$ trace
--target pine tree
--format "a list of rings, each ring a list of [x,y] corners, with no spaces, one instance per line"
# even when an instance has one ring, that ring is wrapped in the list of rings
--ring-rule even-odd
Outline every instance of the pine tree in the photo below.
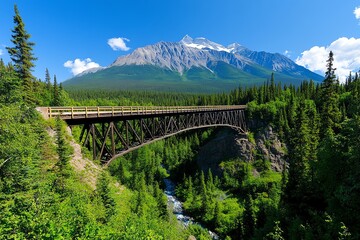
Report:
[[[59,106],[61,105],[60,100],[59,88],[58,87],[56,75],[54,75],[54,79],[53,94],[53,106]]]
[[[338,87],[337,88],[338,82],[336,78],[335,73],[336,68],[333,67],[334,58],[331,50],[327,62],[327,70],[325,74],[325,78],[321,86],[321,107],[320,105],[321,121],[322,125],[321,130],[321,135],[323,136],[326,134],[333,134],[339,127],[341,117],[341,113],[339,109],[339,96],[337,91]]]
[[[186,201],[190,203],[190,206],[194,203],[195,199],[194,189],[193,188],[192,178],[193,177],[189,176],[188,181],[188,188],[187,192]]]
[[[50,91],[52,86],[51,85],[51,78],[48,70],[46,67],[45,76],[45,81],[47,90]]]
[[[202,207],[201,207],[203,212],[206,212],[208,208],[208,193],[206,185],[205,180],[204,172],[202,171],[201,170],[200,179],[200,193],[202,201]]]
[[[245,201],[245,209],[243,219],[243,233],[244,239],[251,239],[254,233],[256,222],[256,215],[253,204],[253,200],[251,195],[248,195]]]
[[[109,183],[110,183],[109,178],[106,173],[107,172],[103,171],[97,181],[96,186],[96,194],[100,197],[105,208],[106,212],[105,222],[108,222],[111,216],[115,215],[115,202],[113,198],[112,198],[110,194]]]
[[[276,96],[276,92],[274,91],[276,91],[275,84],[274,73],[272,73],[271,76],[270,84],[269,89],[269,99],[270,101],[274,101]]]
[[[283,231],[280,226],[280,222],[279,221],[275,221],[274,224],[275,224],[273,228],[272,232],[271,232],[267,234],[266,235],[264,239],[267,240],[284,240],[283,233]]]
[[[146,193],[147,191],[145,178],[145,174],[146,173],[142,172],[139,174],[138,183],[136,183],[137,187],[137,193],[135,201],[135,205],[134,212],[140,216],[144,216],[144,215],[146,211],[145,209],[146,205]]]
[[[318,134],[318,119],[315,106],[314,101],[301,99],[297,108],[294,126],[291,132],[289,147],[289,157],[290,165],[287,183],[284,192],[284,201],[287,207],[288,215],[297,215],[302,219],[306,219],[314,206],[321,200],[320,194],[313,189],[317,188],[314,178],[315,172],[314,168],[317,160]]]
[[[215,188],[212,172],[210,168],[209,168],[207,177],[206,188],[208,190],[208,194],[212,194],[215,190]]]
[[[307,174],[309,170],[309,163],[308,165],[309,156],[311,153],[310,141],[311,133],[310,135],[309,119],[305,111],[305,103],[303,99],[299,105],[297,109],[297,114],[295,120],[295,126],[293,130],[291,138],[290,154],[290,171],[289,182],[292,181],[292,173],[297,175],[294,180],[294,184],[299,184],[307,179]]]
[[[220,205],[219,201],[216,201],[215,205],[214,214],[213,224],[215,228],[219,226],[220,226],[221,220],[221,212]]]
[[[169,217],[168,211],[167,208],[167,199],[165,195],[163,193],[159,187],[159,185],[157,181],[155,181],[154,188],[154,197],[156,200],[158,209],[159,209],[160,216],[164,219],[168,219]]]
[[[35,66],[34,62],[37,58],[34,57],[33,53],[33,49],[34,43],[29,41],[30,36],[25,29],[25,25],[20,15],[16,4],[14,7],[15,14],[14,19],[15,26],[12,31],[13,35],[11,40],[15,47],[7,47],[8,52],[12,61],[14,62],[14,66],[15,70],[19,77],[22,82],[23,90],[23,96],[25,103],[30,104],[34,104],[35,100],[33,96],[33,77],[31,72],[33,67]]]
[[[1,60],[0,67],[0,103],[8,104],[15,103],[21,101],[21,88],[20,84],[19,79],[16,75],[16,73],[13,69],[11,65],[7,66],[4,65],[2,61]]]
[[[57,178],[54,183],[55,187],[55,190],[59,192],[60,193],[64,193],[65,187],[65,183],[66,179],[70,176],[69,168],[70,168],[69,162],[70,160],[71,150],[65,138],[65,131],[64,126],[62,120],[58,117],[56,120],[56,136],[57,150],[58,158],[59,158],[55,166],[56,170]]]

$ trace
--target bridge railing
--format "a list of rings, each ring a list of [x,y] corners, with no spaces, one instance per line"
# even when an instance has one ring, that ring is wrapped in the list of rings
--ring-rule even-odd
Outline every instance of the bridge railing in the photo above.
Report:
[[[247,105],[215,105],[213,106],[111,106],[85,107],[81,106],[71,107],[54,107],[38,108],[46,118],[54,118],[59,116],[63,119],[95,118],[106,117],[124,116],[141,115],[152,115],[161,114],[182,113],[201,112],[216,111],[239,110],[245,109]]]

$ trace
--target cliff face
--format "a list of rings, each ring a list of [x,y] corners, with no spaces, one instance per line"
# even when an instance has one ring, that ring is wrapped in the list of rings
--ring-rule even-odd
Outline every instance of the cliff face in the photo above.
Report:
[[[198,153],[197,162],[201,169],[206,172],[210,167],[215,174],[221,174],[221,170],[218,165],[223,161],[234,159],[239,159],[240,161],[253,162],[260,159],[270,161],[271,169],[280,173],[286,165],[285,159],[286,151],[286,145],[280,141],[276,132],[271,127],[267,126],[253,134],[249,135],[244,134],[232,129],[228,128],[219,129],[215,135],[215,137],[202,147]]]
[[[286,164],[285,157],[287,150],[286,145],[281,142],[276,132],[273,131],[272,127],[269,126],[264,129],[260,131],[255,134],[255,139],[256,143],[255,148],[258,153],[263,156],[266,160],[270,160],[271,168],[275,171],[281,172]]]

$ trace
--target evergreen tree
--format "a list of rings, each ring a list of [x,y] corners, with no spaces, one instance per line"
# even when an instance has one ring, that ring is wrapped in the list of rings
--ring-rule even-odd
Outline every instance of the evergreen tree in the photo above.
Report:
[[[157,181],[155,181],[154,188],[154,197],[157,203],[157,205],[160,215],[163,219],[168,219],[169,217],[169,216],[167,208],[167,199],[166,197],[163,193],[159,187],[159,185]]]
[[[256,214],[254,209],[252,196],[249,194],[246,199],[245,202],[245,209],[243,219],[243,235],[244,239],[251,239],[254,233],[256,222]]]
[[[358,214],[360,211],[360,206],[358,203],[360,188],[360,143],[359,139],[360,127],[360,117],[357,116],[352,119],[347,120],[344,122],[339,134],[331,137],[326,137],[319,150],[319,177],[322,183],[319,187],[323,189],[328,205],[327,211],[332,214],[345,223],[351,232],[355,232],[359,235],[353,239],[360,237],[360,215]]]
[[[111,215],[112,217],[115,213],[115,202],[113,198],[112,198],[110,194],[109,183],[110,183],[109,178],[104,170],[99,177],[96,184],[96,193],[101,199],[106,211],[105,222],[109,222]]]
[[[328,60],[327,61],[327,70],[325,74],[325,78],[321,86],[321,107],[320,105],[321,121],[322,125],[321,130],[321,135],[323,136],[326,134],[331,134],[339,128],[340,119],[341,117],[341,113],[339,109],[339,96],[337,90],[338,83],[336,78],[335,73],[336,68],[333,67],[333,63],[334,59],[332,51],[330,51]]]
[[[208,190],[208,194],[212,194],[214,192],[215,188],[212,172],[210,168],[209,168],[207,177],[206,188]]]
[[[348,109],[347,114],[352,117],[357,116],[355,115],[360,115],[360,79],[358,79],[358,77],[357,72],[355,76],[355,77],[351,84],[351,89],[350,91],[352,96],[350,100]]]
[[[286,191],[289,197],[288,202],[290,204],[294,204],[294,207],[298,207],[300,199],[303,195],[304,187],[307,185],[308,175],[310,167],[309,162],[310,149],[310,135],[309,120],[306,114],[305,109],[305,104],[303,99],[297,109],[297,113],[295,121],[295,127],[292,132],[291,141],[290,151],[289,155],[290,161],[289,177]]]
[[[45,76],[45,81],[47,90],[50,91],[52,86],[51,85],[51,78],[48,70],[46,67]]]
[[[55,166],[56,170],[57,178],[54,183],[56,191],[61,192],[59,193],[64,193],[65,189],[65,182],[68,177],[69,177],[70,171],[69,169],[70,167],[69,163],[70,159],[71,151],[70,147],[65,138],[65,132],[64,125],[61,119],[57,117],[56,122],[56,136],[57,150],[58,158],[59,158]]]
[[[2,58],[0,60],[0,69],[4,69],[5,68],[5,64]]]
[[[26,104],[32,104],[36,101],[33,97],[33,77],[31,72],[33,67],[35,66],[34,62],[36,59],[33,54],[33,49],[34,43],[29,41],[30,36],[25,29],[25,25],[20,15],[16,4],[14,7],[15,14],[14,19],[15,26],[12,31],[13,35],[11,40],[15,47],[7,47],[8,52],[12,61],[14,62],[14,66],[15,70],[19,77],[22,82],[23,90],[23,97]]]
[[[269,99],[270,101],[274,101],[276,96],[276,91],[275,84],[274,73],[272,73],[271,76],[270,84],[269,89]]]
[[[209,204],[208,199],[208,191],[206,186],[204,173],[205,172],[201,171],[200,178],[200,192],[202,203],[201,209],[203,212],[204,214],[207,210],[208,211]]]
[[[20,84],[19,79],[15,71],[13,70],[11,65],[7,66],[3,65],[3,61],[0,65],[0,103],[8,104],[15,103],[21,101],[21,88]]]
[[[146,208],[146,185],[145,176],[144,172],[141,172],[139,175],[138,183],[135,185],[138,185],[137,189],[137,193],[135,201],[135,205],[134,212],[140,216],[144,216],[146,212],[145,208]]]
[[[312,101],[308,100],[301,100],[297,109],[297,112],[295,120],[295,125],[290,136],[289,153],[290,165],[288,179],[284,193],[285,195],[285,200],[289,211],[289,215],[295,214],[300,216],[306,218],[309,210],[321,200],[321,194],[314,190],[317,186],[314,180],[315,172],[315,164],[317,160],[318,134],[318,124],[316,109]]]
[[[265,240],[284,240],[283,233],[283,231],[280,226],[280,222],[279,221],[275,221],[275,225],[272,232],[268,233],[265,237]]]
[[[53,94],[53,106],[59,106],[61,105],[60,100],[59,88],[58,87],[56,75],[54,75],[54,79]]]
[[[215,205],[214,214],[213,224],[215,228],[219,226],[221,222],[221,211],[219,201],[216,201]]]

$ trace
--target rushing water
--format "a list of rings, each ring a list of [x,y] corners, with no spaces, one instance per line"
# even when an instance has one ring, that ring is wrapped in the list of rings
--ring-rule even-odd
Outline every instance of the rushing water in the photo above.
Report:
[[[176,198],[175,193],[175,185],[170,179],[166,178],[165,177],[164,182],[166,187],[165,189],[165,193],[167,197],[168,202],[168,206],[171,208],[173,213],[176,217],[178,221],[186,227],[190,224],[197,224],[201,226],[201,225],[193,221],[193,220],[194,219],[189,216],[184,215],[184,212],[182,207],[182,203]],[[217,235],[214,232],[208,231],[210,235],[211,235],[213,239],[219,239]]]

